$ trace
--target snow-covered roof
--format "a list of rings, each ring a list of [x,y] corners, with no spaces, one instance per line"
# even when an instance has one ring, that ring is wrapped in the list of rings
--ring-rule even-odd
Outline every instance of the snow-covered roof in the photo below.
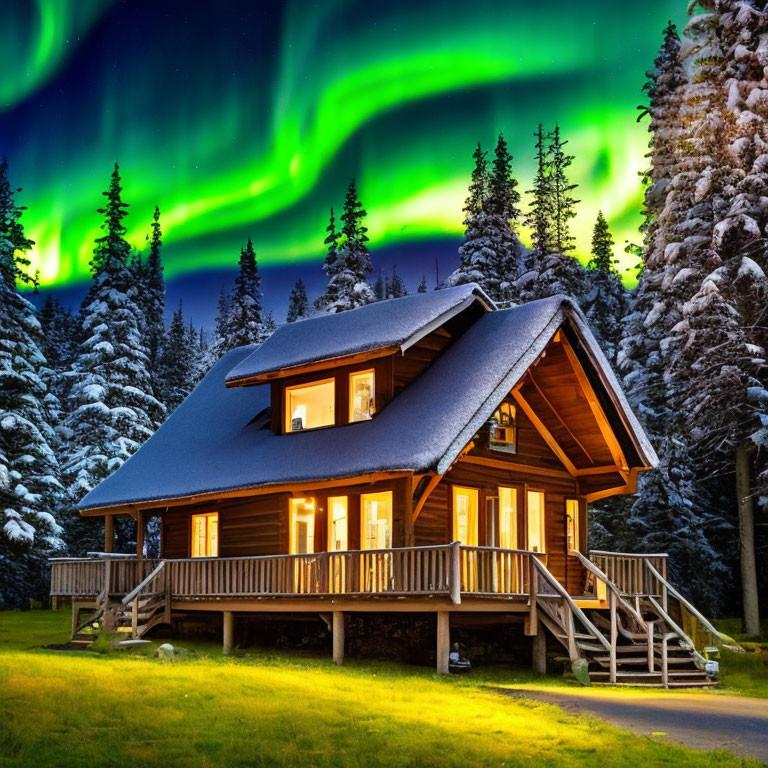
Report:
[[[232,386],[273,372],[375,350],[396,347],[403,350],[477,300],[489,309],[494,309],[494,304],[477,284],[471,283],[438,291],[401,297],[373,303],[352,311],[326,315],[283,325],[268,340],[231,370],[226,377],[227,385]]]
[[[570,320],[590,353],[604,366],[609,385],[640,449],[641,459],[650,467],[657,462],[654,451],[632,413],[581,312],[569,298],[558,296],[483,315],[418,377],[370,421],[317,430],[281,435],[271,433],[269,415],[270,385],[225,388],[228,373],[253,356],[253,346],[236,349],[227,354],[139,451],[84,498],[79,507],[83,510],[149,502],[269,486],[358,476],[376,472],[419,471],[445,472],[506,395],[524,375],[566,319]],[[350,317],[363,310],[347,312]]]

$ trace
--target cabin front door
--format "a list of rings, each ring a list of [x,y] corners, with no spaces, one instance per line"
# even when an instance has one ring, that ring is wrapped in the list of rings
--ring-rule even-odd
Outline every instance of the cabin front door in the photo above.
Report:
[[[361,538],[363,550],[374,550],[369,553],[364,553],[361,559],[361,592],[387,592],[393,584],[392,555],[384,550],[391,549],[393,535],[393,495],[391,491],[361,494]]]
[[[290,554],[302,556],[294,558],[293,574],[294,578],[294,592],[301,594],[310,594],[317,591],[318,574],[315,558],[305,557],[314,553],[315,509],[315,498],[290,498],[289,503],[289,538]]]
[[[478,547],[478,519],[479,493],[478,489],[457,486],[453,486],[452,500],[453,504],[453,540],[469,547]],[[462,583],[464,589],[474,591],[477,586],[477,551],[465,550],[461,559]]]

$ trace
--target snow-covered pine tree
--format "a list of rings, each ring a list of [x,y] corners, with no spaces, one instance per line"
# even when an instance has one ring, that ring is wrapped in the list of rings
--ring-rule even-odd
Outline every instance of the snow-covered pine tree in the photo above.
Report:
[[[423,274],[420,282],[417,288],[417,293],[427,293],[428,291],[426,276],[427,275]]]
[[[268,339],[278,328],[278,324],[274,317],[272,311],[268,311],[265,315],[262,325],[260,337],[260,343],[262,343]]]
[[[188,395],[194,386],[195,380],[195,366],[196,350],[188,328],[184,322],[182,304],[180,300],[178,310],[175,310],[162,347],[158,370],[160,387],[160,394],[167,410],[168,416]]]
[[[45,600],[47,593],[47,557],[62,549],[61,530],[51,511],[57,509],[62,488],[58,479],[58,466],[54,452],[55,437],[49,423],[45,404],[46,386],[41,374],[46,362],[41,350],[43,342],[41,328],[34,307],[17,290],[18,283],[35,284],[26,272],[30,262],[25,254],[34,243],[26,237],[21,219],[24,209],[15,201],[15,192],[8,179],[7,163],[4,158],[0,163],[0,524],[0,609],[29,607],[29,599]]]
[[[323,264],[323,270],[328,281],[325,292],[315,299],[314,306],[322,312],[329,311],[328,307],[336,300],[335,285],[331,282],[338,272],[339,267],[337,263],[338,259],[339,241],[341,234],[336,228],[336,221],[333,207],[330,207],[329,223],[325,230],[327,234],[323,242],[327,249]]]
[[[309,313],[309,307],[305,284],[300,278],[291,290],[289,296],[289,303],[287,313],[287,322],[293,322],[307,318]]]
[[[358,197],[354,178],[350,183],[346,195],[341,219],[343,223],[340,237],[336,237],[335,229],[328,225],[329,236],[325,239],[329,246],[329,251],[324,268],[329,278],[326,291],[316,302],[317,308],[329,313],[340,312],[359,307],[374,301],[375,297],[371,288],[367,281],[367,276],[372,270],[370,254],[367,245],[368,239],[363,221],[367,214]],[[328,263],[333,247],[333,260]]]
[[[615,365],[618,346],[622,333],[622,319],[625,315],[627,294],[615,267],[617,261],[613,252],[614,243],[605,216],[599,211],[593,231],[592,244],[592,258],[588,265],[587,277],[589,288],[581,300],[581,304],[590,322],[590,326],[601,342],[602,348],[610,362]]]
[[[387,298],[388,286],[388,280],[386,274],[386,270],[382,267],[379,271],[378,275],[373,287],[373,292],[376,300],[379,301]]]
[[[249,237],[245,246],[241,250],[238,266],[239,270],[234,282],[234,287],[229,299],[229,309],[222,336],[217,339],[219,356],[225,352],[240,346],[259,343],[262,335],[262,301],[261,278],[252,241]]]
[[[486,200],[488,193],[488,169],[487,154],[479,142],[473,153],[474,162],[468,194],[463,210],[465,214],[464,222],[465,230],[462,243],[459,249],[459,266],[446,280],[446,286],[452,286],[475,282],[486,288],[487,262],[491,253],[490,246],[489,219],[486,210]]]
[[[140,328],[137,289],[129,266],[130,248],[125,238],[124,218],[128,207],[123,201],[119,166],[115,164],[108,189],[103,193],[107,204],[98,211],[104,217],[103,236],[96,239],[92,261],[93,283],[80,313],[82,340],[69,379],[68,413],[59,430],[65,446],[62,468],[70,506],[66,537],[74,554],[102,548],[103,540],[90,520],[85,526],[73,506],[99,482],[125,462],[152,433],[155,425],[162,420],[163,406],[152,394],[147,354]],[[128,546],[133,533],[127,526],[117,525],[118,545]]]
[[[387,298],[398,298],[407,295],[408,293],[405,283],[396,270],[396,265],[393,264],[392,271],[392,277],[389,282]]]
[[[538,185],[534,189],[534,205],[527,221],[538,231],[536,243],[526,261],[526,269],[517,281],[516,288],[519,301],[526,302],[562,293],[570,296],[580,303],[588,287],[586,272],[581,264],[569,253],[574,247],[574,239],[570,232],[569,222],[575,215],[574,205],[580,201],[573,198],[572,194],[577,185],[570,183],[567,172],[574,158],[564,152],[564,147],[568,142],[561,137],[558,125],[546,136],[546,149],[542,150],[539,132],[535,134],[537,138],[536,152],[537,164],[543,166],[537,172]],[[550,250],[541,250],[546,241]]]
[[[50,293],[38,315],[43,332],[43,351],[49,368],[56,372],[61,372],[70,366],[74,358],[74,351],[76,331],[76,320],[69,308],[65,309],[58,299]]]

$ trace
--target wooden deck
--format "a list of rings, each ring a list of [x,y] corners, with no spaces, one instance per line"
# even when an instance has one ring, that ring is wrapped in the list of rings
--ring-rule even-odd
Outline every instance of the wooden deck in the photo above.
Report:
[[[546,663],[545,630],[565,648],[571,661],[586,660],[590,678],[598,682],[626,682],[667,687],[713,685],[708,656],[727,640],[666,580],[666,556],[595,552],[588,557],[573,551],[588,574],[583,595],[572,596],[547,568],[545,555],[529,551],[459,545],[458,541],[448,545],[294,555],[154,560],[104,554],[89,558],[52,560],[51,565],[51,596],[73,598],[73,639],[90,626],[106,631],[123,630],[138,638],[158,624],[171,624],[173,610],[223,613],[224,649],[231,649],[236,613],[269,612],[320,613],[333,628],[334,660],[344,660],[344,612],[423,612],[437,615],[438,672],[447,672],[451,613],[463,612],[524,614],[524,633],[533,638],[534,668],[541,672]],[[83,621],[81,610],[91,612]]]

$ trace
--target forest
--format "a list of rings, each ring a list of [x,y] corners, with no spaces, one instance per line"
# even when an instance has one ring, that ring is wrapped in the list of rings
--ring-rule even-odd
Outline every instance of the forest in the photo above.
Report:
[[[699,606],[720,616],[741,614],[747,634],[759,635],[760,606],[765,610],[768,482],[768,371],[765,360],[768,253],[768,87],[768,14],[747,3],[702,1],[681,35],[671,22],[663,32],[659,53],[649,67],[638,119],[648,121],[647,169],[638,181],[644,188],[643,224],[635,242],[623,247],[637,258],[637,275],[619,274],[612,235],[602,212],[595,221],[588,264],[578,262],[569,225],[580,200],[568,172],[575,160],[558,125],[535,128],[531,143],[537,171],[530,190],[519,190],[512,152],[501,134],[490,152],[478,144],[472,156],[464,218],[465,231],[452,273],[437,286],[422,278],[417,292],[476,281],[501,308],[566,292],[578,302],[621,380],[660,457],[660,467],[641,476],[637,494],[596,504],[591,513],[590,547],[628,552],[668,552],[672,579]],[[25,236],[23,199],[4,160],[0,173],[0,607],[24,607],[47,600],[47,558],[98,550],[103,538],[93,521],[82,521],[75,506],[86,493],[131,456],[181,402],[221,354],[237,346],[262,343],[277,327],[277,320],[263,309],[257,238],[242,244],[233,285],[220,293],[215,329],[193,328],[178,305],[166,324],[162,215],[156,207],[143,251],[133,251],[125,236],[129,203],[123,199],[120,168],[115,164],[98,211],[102,233],[93,244],[90,287],[79,309],[66,308],[50,296],[39,311],[28,299],[37,282],[27,255],[33,243]],[[317,243],[324,248],[325,291],[311,300],[301,279],[286,298],[286,323],[400,296],[409,290],[395,269],[374,271],[363,204],[353,180]],[[118,548],[131,546],[132,529],[117,526]]]

